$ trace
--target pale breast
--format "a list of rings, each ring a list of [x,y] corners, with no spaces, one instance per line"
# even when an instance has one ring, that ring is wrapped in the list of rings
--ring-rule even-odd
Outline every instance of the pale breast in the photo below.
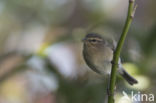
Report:
[[[101,48],[96,50],[96,52],[92,52],[91,54],[93,55],[90,55],[92,59],[91,60],[91,61],[97,70],[101,72],[103,74],[107,73],[105,74],[110,73],[111,69],[111,63],[113,56],[113,52],[110,48],[106,47],[102,48],[101,50]]]

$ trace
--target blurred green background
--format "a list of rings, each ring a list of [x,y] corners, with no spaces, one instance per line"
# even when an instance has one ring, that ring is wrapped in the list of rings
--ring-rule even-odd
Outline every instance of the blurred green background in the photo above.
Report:
[[[82,58],[82,39],[88,32],[94,32],[114,39],[117,41],[122,31],[127,12],[128,0],[118,0],[114,1],[110,0],[36,0],[0,0],[0,103],[105,103],[107,100],[107,90],[106,92],[107,85],[106,80],[89,69]],[[140,83],[134,86],[129,86],[121,77],[117,78],[115,98],[117,103],[135,103],[127,100],[123,101],[123,90],[130,96],[132,91],[136,93],[149,94],[156,94],[156,18],[155,7],[156,1],[154,0],[137,0],[136,2],[138,6],[136,13],[124,45],[121,55],[123,64],[127,71],[135,77]],[[153,103],[155,102],[142,101],[136,103]]]

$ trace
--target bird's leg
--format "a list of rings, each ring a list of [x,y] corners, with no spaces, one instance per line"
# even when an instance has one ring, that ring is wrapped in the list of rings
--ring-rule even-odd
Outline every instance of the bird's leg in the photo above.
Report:
[[[107,80],[106,78],[107,88],[107,95],[110,96],[115,95],[113,94],[112,94],[109,87],[110,87],[110,74],[107,74],[107,78],[106,76]],[[115,85],[115,89],[116,91],[116,87]]]
[[[111,62],[112,65],[114,65],[114,64],[119,66],[119,63],[114,63],[113,59]]]
[[[118,63],[114,63],[113,59],[111,62],[112,65],[117,65],[117,68],[121,68],[122,67],[121,62],[120,60]]]
[[[106,80],[107,86],[107,95],[110,96],[115,94],[112,94],[109,87],[110,85],[110,74],[108,74],[106,78],[108,79],[106,79],[107,81]]]

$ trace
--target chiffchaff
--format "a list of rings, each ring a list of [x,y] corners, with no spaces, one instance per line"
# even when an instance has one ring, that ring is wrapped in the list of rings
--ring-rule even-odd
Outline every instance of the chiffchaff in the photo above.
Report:
[[[83,48],[83,56],[86,63],[91,69],[97,73],[102,75],[109,74],[110,74],[112,65],[113,53],[113,48],[111,47],[114,47],[110,45],[103,37],[99,35],[94,33],[91,33],[87,35],[86,36],[83,40],[84,45]],[[122,65],[120,59],[118,65],[118,70],[117,70],[120,75],[131,85],[139,83],[138,82],[138,81],[125,71],[125,70]]]

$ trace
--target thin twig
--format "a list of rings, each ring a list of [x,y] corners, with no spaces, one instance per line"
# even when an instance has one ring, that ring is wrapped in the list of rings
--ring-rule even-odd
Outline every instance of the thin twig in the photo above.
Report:
[[[116,74],[118,66],[118,62],[120,55],[121,50],[123,45],[128,31],[131,24],[132,20],[134,16],[135,11],[137,6],[134,7],[135,0],[129,0],[129,5],[128,10],[127,17],[122,33],[118,43],[117,46],[116,50],[114,52],[113,61],[110,80],[109,90],[110,94],[108,96],[108,103],[114,103],[114,91],[116,79]]]

